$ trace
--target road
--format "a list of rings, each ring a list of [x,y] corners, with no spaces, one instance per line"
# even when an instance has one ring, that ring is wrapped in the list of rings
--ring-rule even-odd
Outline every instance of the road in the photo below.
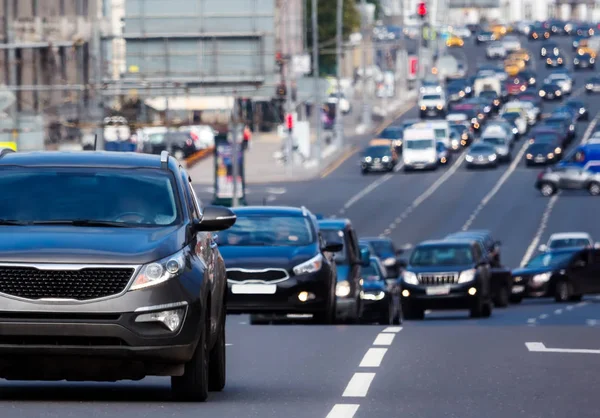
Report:
[[[159,378],[111,384],[39,383],[2,383],[0,404],[3,418],[32,417],[40,418],[121,417],[327,418],[441,417],[474,418],[598,417],[596,391],[600,352],[559,353],[529,350],[533,347],[580,349],[599,349],[600,300],[590,296],[580,303],[558,305],[549,300],[526,301],[521,305],[495,311],[490,319],[469,319],[465,313],[428,314],[423,322],[406,321],[401,327],[365,326],[306,326],[290,324],[266,326],[249,326],[247,316],[229,316],[227,325],[228,347],[228,383],[224,392],[211,395],[206,405],[174,403],[170,400],[169,379]],[[361,175],[356,156],[352,156],[327,177],[309,182],[278,184],[279,193],[269,193],[259,185],[249,197],[250,203],[262,204],[262,192],[274,196],[274,204],[309,207],[313,212],[350,218],[361,235],[389,235],[400,245],[438,237],[465,227],[489,229],[501,241],[504,261],[509,267],[518,267],[530,248],[544,242],[552,232],[583,230],[600,239],[600,222],[596,222],[600,201],[582,193],[562,193],[558,198],[542,198],[532,185],[539,170],[525,168],[521,159],[492,171],[469,172],[459,162],[444,170],[430,173]],[[600,111],[600,99],[581,95],[588,104],[592,118]],[[470,62],[478,62],[483,52],[470,45],[464,48]],[[577,73],[575,89],[581,88],[588,73]],[[588,126],[580,122],[577,133],[580,141]],[[417,109],[410,109],[402,118],[416,118]],[[548,71],[539,64],[537,69],[540,80]],[[518,154],[523,142],[518,143],[513,153]],[[559,41],[568,48],[568,39]]]

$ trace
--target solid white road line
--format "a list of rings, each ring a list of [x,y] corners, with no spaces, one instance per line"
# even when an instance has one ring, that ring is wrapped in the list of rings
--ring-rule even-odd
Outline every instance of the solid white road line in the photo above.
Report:
[[[378,335],[373,343],[373,345],[380,346],[387,346],[391,345],[394,339],[395,335],[396,334],[390,333],[380,333]]]
[[[531,324],[531,323],[535,323],[536,322],[536,318],[529,318],[527,322]]]
[[[386,348],[370,348],[364,356],[359,366],[360,367],[379,367],[388,349]]]
[[[457,159],[453,165],[441,176],[422,194],[415,199],[411,205],[402,212],[396,220],[396,227],[404,220],[419,206],[450,178],[458,169],[461,165],[465,158],[466,154],[464,151]],[[393,229],[387,228],[381,235],[383,236],[390,235]]]
[[[350,381],[347,386],[342,396],[345,397],[365,397],[373,380],[375,376],[375,373],[355,373]]]
[[[551,197],[543,213],[541,221],[537,231],[524,256],[521,262],[521,267],[525,266],[529,261],[537,249],[538,246],[544,232],[553,209],[559,197],[560,192]],[[599,112],[589,124],[582,138],[581,143],[583,144],[587,143],[600,117],[600,113]]]
[[[596,349],[571,349],[551,348],[547,348],[543,343],[537,342],[528,342],[524,344],[530,352],[545,352],[566,353],[570,353],[593,354],[600,354],[600,350]]]
[[[562,314],[562,309],[558,309],[554,311],[554,314],[558,315]]]
[[[487,195],[483,198],[478,206],[471,215],[463,226],[461,230],[465,231],[469,229],[476,218],[489,202],[497,193],[508,179],[513,173],[519,164],[529,145],[528,141],[526,141],[521,148],[518,153],[513,159],[512,163],[510,165]]]
[[[325,418],[353,418],[359,408],[359,404],[336,404]]]
[[[403,327],[387,327],[381,332],[386,333],[397,333],[403,329]]]

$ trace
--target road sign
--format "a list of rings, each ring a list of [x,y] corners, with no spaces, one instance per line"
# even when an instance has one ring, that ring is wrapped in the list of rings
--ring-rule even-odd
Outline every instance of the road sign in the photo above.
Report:
[[[3,111],[8,108],[14,104],[16,100],[16,96],[4,86],[0,86],[0,112]]]

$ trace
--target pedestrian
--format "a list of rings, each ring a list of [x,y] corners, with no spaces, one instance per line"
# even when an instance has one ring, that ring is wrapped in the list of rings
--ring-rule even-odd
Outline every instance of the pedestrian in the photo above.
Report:
[[[245,152],[245,150],[249,149],[251,137],[251,132],[250,128],[247,125],[244,127],[243,136],[242,148]]]

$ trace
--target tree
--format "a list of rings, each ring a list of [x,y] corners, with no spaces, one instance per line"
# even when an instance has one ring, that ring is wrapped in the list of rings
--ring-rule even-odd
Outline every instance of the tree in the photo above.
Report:
[[[317,14],[318,18],[319,54],[319,74],[334,74],[336,67],[336,58],[335,54],[336,42],[336,30],[337,0],[318,0]],[[343,37],[346,41],[350,34],[356,31],[360,28],[360,15],[357,9],[355,0],[344,0],[343,9]],[[307,38],[309,49],[312,49],[312,22],[311,18],[312,8],[312,0],[305,0],[306,4],[307,30]]]

